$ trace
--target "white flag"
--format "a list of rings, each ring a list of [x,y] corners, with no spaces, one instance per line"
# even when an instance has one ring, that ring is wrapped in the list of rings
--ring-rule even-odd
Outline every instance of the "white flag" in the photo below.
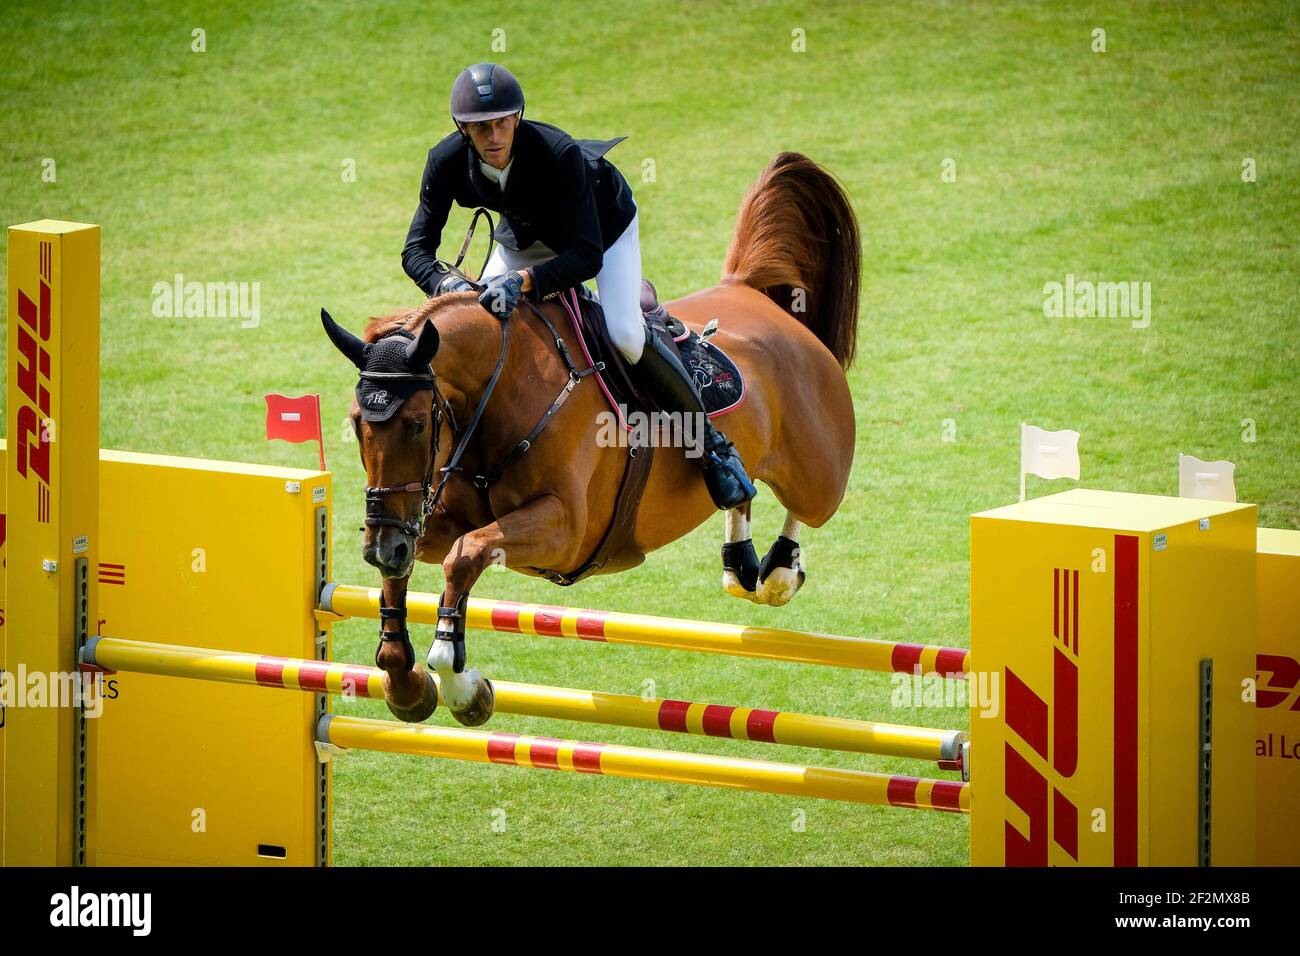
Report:
[[[1025,499],[1025,474],[1033,474],[1044,479],[1052,479],[1066,477],[1078,480],[1080,476],[1080,464],[1078,450],[1079,432],[1071,430],[1047,431],[1032,425],[1022,424],[1021,472],[1020,478],[1021,488],[1020,501]]]
[[[1179,496],[1183,497],[1231,502],[1237,502],[1234,478],[1235,464],[1227,460],[1203,461],[1193,456],[1180,454],[1178,458],[1179,484]]]

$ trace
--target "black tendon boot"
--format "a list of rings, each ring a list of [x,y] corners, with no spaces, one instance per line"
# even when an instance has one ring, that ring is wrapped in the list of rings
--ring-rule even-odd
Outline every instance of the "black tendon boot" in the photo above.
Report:
[[[733,445],[709,421],[700,396],[689,373],[674,350],[648,327],[642,356],[636,367],[662,411],[694,416],[695,421],[704,424],[703,451],[700,462],[706,486],[716,507],[725,511],[739,506],[755,497],[756,489]]]

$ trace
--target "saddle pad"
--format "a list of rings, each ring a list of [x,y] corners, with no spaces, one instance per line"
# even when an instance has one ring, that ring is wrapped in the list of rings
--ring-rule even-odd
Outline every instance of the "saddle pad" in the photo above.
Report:
[[[744,379],[736,364],[720,347],[701,339],[698,333],[688,329],[675,318],[670,318],[669,329],[684,365],[691,372],[710,419],[717,418],[741,404],[744,396]],[[582,305],[583,298],[592,308],[600,307],[588,294],[580,298],[576,289],[569,289],[558,297],[566,310],[588,363],[593,364],[599,359],[593,358],[592,333],[586,327]],[[622,391],[614,387],[604,371],[597,371],[596,378],[603,393],[625,429],[632,430],[623,415],[624,402],[620,402],[615,393]]]
[[[691,330],[684,341],[677,340],[677,345],[684,363],[693,375],[696,386],[700,391],[710,418],[719,416],[731,410],[740,404],[744,396],[744,381],[738,367],[722,349],[711,342],[703,340],[699,334]]]

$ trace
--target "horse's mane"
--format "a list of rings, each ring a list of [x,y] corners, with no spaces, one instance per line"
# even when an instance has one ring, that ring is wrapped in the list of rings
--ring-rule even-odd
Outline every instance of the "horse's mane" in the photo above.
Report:
[[[468,291],[456,293],[450,293],[432,297],[413,309],[395,311],[386,315],[370,318],[362,335],[363,342],[372,342],[400,327],[410,331],[416,331],[426,321],[433,320],[440,313],[449,310],[449,306],[477,300],[477,292]]]

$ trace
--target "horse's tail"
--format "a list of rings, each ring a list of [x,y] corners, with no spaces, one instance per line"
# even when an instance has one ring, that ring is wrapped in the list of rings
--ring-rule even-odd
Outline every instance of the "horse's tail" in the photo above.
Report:
[[[725,260],[723,279],[738,280],[760,291],[812,331],[844,368],[850,367],[856,352],[861,250],[857,221],[844,190],[830,173],[802,153],[780,152],[746,194],[738,214],[735,232]]]

